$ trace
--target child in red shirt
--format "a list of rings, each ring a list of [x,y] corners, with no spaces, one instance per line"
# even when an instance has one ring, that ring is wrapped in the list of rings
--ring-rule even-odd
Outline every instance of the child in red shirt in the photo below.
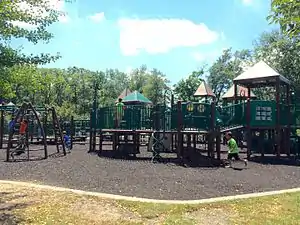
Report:
[[[23,119],[20,124],[19,133],[19,144],[17,148],[18,152],[17,150],[16,155],[20,155],[20,154],[24,153],[24,151],[26,143],[26,133],[28,125],[28,121],[25,119]]]
[[[20,124],[19,134],[21,135],[25,135],[26,134],[27,126],[28,128],[28,123],[26,119],[23,119]]]

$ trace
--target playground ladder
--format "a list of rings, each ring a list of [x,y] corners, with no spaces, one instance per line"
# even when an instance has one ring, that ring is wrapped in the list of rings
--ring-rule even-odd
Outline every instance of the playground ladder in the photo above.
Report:
[[[57,150],[57,153],[61,152],[60,151],[60,145],[61,145],[63,152],[64,155],[67,155],[66,150],[62,133],[59,121],[58,120],[56,112],[53,106],[48,110],[51,112],[52,116],[53,129],[54,133],[55,142]]]

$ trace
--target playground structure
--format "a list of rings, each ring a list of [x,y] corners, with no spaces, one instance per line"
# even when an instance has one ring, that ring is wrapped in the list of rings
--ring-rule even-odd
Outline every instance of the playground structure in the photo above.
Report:
[[[136,155],[140,153],[140,149],[142,137],[147,136],[152,137],[146,142],[149,151],[153,153],[152,159],[159,159],[161,153],[177,153],[177,158],[184,162],[191,159],[191,152],[206,150],[208,158],[221,160],[221,140],[224,133],[231,131],[241,144],[246,136],[247,157],[249,160],[252,154],[260,153],[263,158],[265,154],[274,154],[278,156],[285,154],[289,156],[299,154],[299,138],[296,134],[296,130],[300,124],[300,107],[296,103],[297,93],[293,90],[289,80],[279,74],[262,61],[261,61],[233,80],[233,97],[225,106],[217,107],[214,100],[215,96],[204,81],[194,95],[207,99],[203,102],[174,102],[172,93],[166,91],[165,95],[170,95],[172,100],[169,106],[166,101],[163,105],[135,104],[125,104],[124,111],[121,122],[117,124],[116,107],[94,108],[91,113],[90,145],[89,152],[97,151],[100,156],[103,149],[103,145],[107,144],[105,137],[109,136],[112,142],[112,149],[115,154]],[[258,100],[251,90],[260,87],[275,87],[275,100]],[[211,101],[206,100],[211,97]]]
[[[59,123],[62,130],[66,131],[71,138],[71,145],[79,143],[80,144],[85,143],[88,136],[89,130],[90,129],[89,120],[76,120],[72,117],[67,121],[63,121],[59,120]],[[13,104],[9,105],[0,105],[0,149],[6,148],[8,140],[9,134],[9,130],[8,125],[10,120],[15,117],[15,116],[18,111],[18,107]],[[44,129],[46,133],[46,140],[48,145],[55,144],[55,136],[52,121],[47,121],[45,122],[43,118],[46,116],[47,109],[44,107],[39,107],[35,106],[34,108],[38,116],[43,124]],[[30,122],[28,129],[29,142],[32,144],[41,144],[41,131],[37,124]]]
[[[89,134],[89,152],[97,152],[100,156],[108,149],[103,146],[110,146],[115,156],[137,156],[141,151],[143,146],[147,146],[147,151],[152,153],[152,160],[160,160],[162,153],[175,153],[182,163],[196,158],[194,153],[207,154],[206,159],[210,159],[214,162],[220,163],[222,150],[221,146],[222,138],[226,132],[231,131],[241,147],[247,149],[248,160],[252,154],[276,154],[279,158],[280,154],[293,155],[299,155],[300,143],[299,135],[296,131],[300,126],[300,106],[295,103],[300,102],[300,94],[295,91],[289,81],[264,63],[260,62],[233,80],[233,85],[223,97],[223,106],[217,106],[215,102],[215,95],[208,85],[203,81],[193,96],[201,98],[199,102],[174,101],[174,96],[170,90],[165,90],[165,101],[159,105],[153,105],[150,100],[137,91],[132,92],[126,88],[121,95],[124,105],[121,115],[116,106],[97,108],[96,95],[93,109],[90,115],[90,120],[82,120],[58,121],[54,108],[45,110],[45,107],[33,107],[30,103],[26,104],[19,109],[15,106],[11,105],[0,106],[0,148],[7,142],[7,155],[9,159],[13,144],[17,142],[13,135],[8,134],[8,125],[6,115],[33,118],[29,120],[27,139],[28,144],[42,145],[62,143],[54,124],[58,124],[60,131],[64,129],[71,138],[71,145],[77,141],[84,143]],[[252,93],[253,88],[273,86],[275,91],[275,100],[260,100]],[[48,113],[52,113],[52,122],[47,121]],[[44,157],[48,156],[47,150],[44,146]],[[223,145],[227,141],[223,140]]]
[[[61,153],[62,150],[63,155],[66,155],[66,151],[63,138],[62,133],[58,119],[54,107],[39,109],[39,113],[30,102],[24,102],[20,108],[16,110],[16,109],[11,113],[12,119],[9,126],[8,137],[6,149],[6,161],[14,161],[17,156],[27,153],[27,160],[32,160],[30,152],[42,152],[43,156],[37,159],[45,158],[44,159],[48,158],[47,143],[47,132],[49,126],[44,124],[48,124],[48,114],[52,115],[51,116],[52,129],[54,133],[54,144],[56,145],[57,153]],[[19,130],[20,122],[26,119],[28,126],[24,135],[19,135]],[[39,135],[36,137],[37,141],[32,141],[32,133],[33,127],[39,131]],[[1,126],[3,129],[4,113],[4,109],[2,106],[1,115]],[[39,148],[30,148],[31,144],[33,144]],[[2,146],[3,144],[3,132],[1,132],[2,140]],[[41,121],[41,113],[43,113],[43,117]],[[11,110],[11,108],[6,108],[7,111]]]

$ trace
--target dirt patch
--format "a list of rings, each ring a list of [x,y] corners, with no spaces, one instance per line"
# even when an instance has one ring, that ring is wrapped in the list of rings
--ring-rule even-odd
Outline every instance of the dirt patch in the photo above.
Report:
[[[48,224],[61,224],[62,222],[70,224],[103,224],[107,225],[114,224],[142,224],[141,216],[119,206],[112,201],[88,196],[81,196],[68,193],[43,190],[30,188],[17,185],[0,184],[0,224],[8,224],[12,225],[17,224],[39,224],[43,223]]]
[[[209,224],[210,225],[229,225],[230,223],[229,218],[229,214],[223,210],[221,209],[201,209],[203,210],[199,210],[192,212],[187,213],[186,212],[185,217],[191,219],[195,222],[195,224],[203,225],[201,224],[205,225]]]
[[[68,211],[73,214],[76,215],[80,216],[87,219],[95,221],[111,221],[109,222],[124,220],[125,217],[127,221],[135,222],[142,222],[141,218],[136,214],[125,209],[119,207],[115,204],[109,201],[104,200],[98,201],[85,198],[81,198],[71,205]]]

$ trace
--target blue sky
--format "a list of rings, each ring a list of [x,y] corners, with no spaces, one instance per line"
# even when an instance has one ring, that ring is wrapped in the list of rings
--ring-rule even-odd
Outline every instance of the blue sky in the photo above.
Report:
[[[57,9],[66,11],[66,16],[60,18],[60,22],[53,25],[48,29],[53,32],[54,37],[49,44],[39,44],[35,46],[22,40],[17,40],[12,44],[24,47],[24,52],[29,53],[47,52],[52,53],[60,52],[62,59],[46,66],[64,68],[71,66],[76,66],[94,70],[104,70],[108,68],[117,68],[123,71],[128,71],[145,63],[150,68],[157,68],[166,74],[172,83],[176,82],[198,68],[204,63],[210,64],[214,59],[220,55],[223,49],[230,47],[234,49],[251,48],[253,40],[258,37],[261,32],[273,29],[266,20],[269,11],[270,1],[266,0],[196,0],[176,1],[166,0],[162,1],[154,0],[149,1],[141,0],[77,0],[73,3],[53,4]],[[53,3],[58,0],[48,0]]]

